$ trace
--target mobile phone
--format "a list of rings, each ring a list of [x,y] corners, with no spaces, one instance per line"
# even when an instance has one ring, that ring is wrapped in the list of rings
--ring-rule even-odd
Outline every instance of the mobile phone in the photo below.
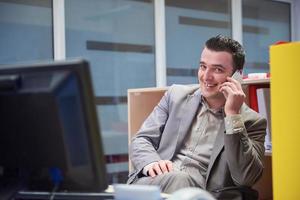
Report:
[[[238,82],[242,84],[243,80],[242,75],[240,70],[236,70],[232,76],[232,78],[238,81]]]

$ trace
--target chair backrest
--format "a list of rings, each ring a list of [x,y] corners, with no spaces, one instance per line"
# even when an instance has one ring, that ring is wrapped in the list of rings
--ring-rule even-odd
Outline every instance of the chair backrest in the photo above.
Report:
[[[130,144],[131,139],[137,132],[140,128],[145,119],[147,118],[154,108],[158,103],[164,94],[167,89],[167,87],[163,87],[159,88],[156,87],[152,88],[129,89],[127,93],[128,101],[128,144]],[[131,169],[131,163],[129,159],[129,172]]]

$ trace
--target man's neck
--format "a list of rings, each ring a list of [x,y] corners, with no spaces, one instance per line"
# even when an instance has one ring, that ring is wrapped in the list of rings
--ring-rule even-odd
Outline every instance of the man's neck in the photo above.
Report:
[[[224,107],[226,101],[225,97],[224,99],[215,98],[217,99],[207,99],[204,97],[203,97],[209,107],[210,108],[214,110],[218,110]]]

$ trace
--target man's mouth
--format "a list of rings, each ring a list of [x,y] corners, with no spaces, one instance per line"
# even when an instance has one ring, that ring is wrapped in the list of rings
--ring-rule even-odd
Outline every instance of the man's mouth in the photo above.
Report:
[[[204,83],[205,87],[210,88],[216,87],[218,84],[205,83],[205,85]]]

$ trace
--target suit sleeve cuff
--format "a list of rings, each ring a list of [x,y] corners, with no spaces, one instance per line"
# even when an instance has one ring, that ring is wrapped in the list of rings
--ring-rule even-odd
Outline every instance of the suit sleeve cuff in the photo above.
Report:
[[[225,118],[225,125],[226,133],[227,135],[234,134],[242,133],[245,129],[244,123],[241,115],[239,114],[235,115],[227,116]]]

